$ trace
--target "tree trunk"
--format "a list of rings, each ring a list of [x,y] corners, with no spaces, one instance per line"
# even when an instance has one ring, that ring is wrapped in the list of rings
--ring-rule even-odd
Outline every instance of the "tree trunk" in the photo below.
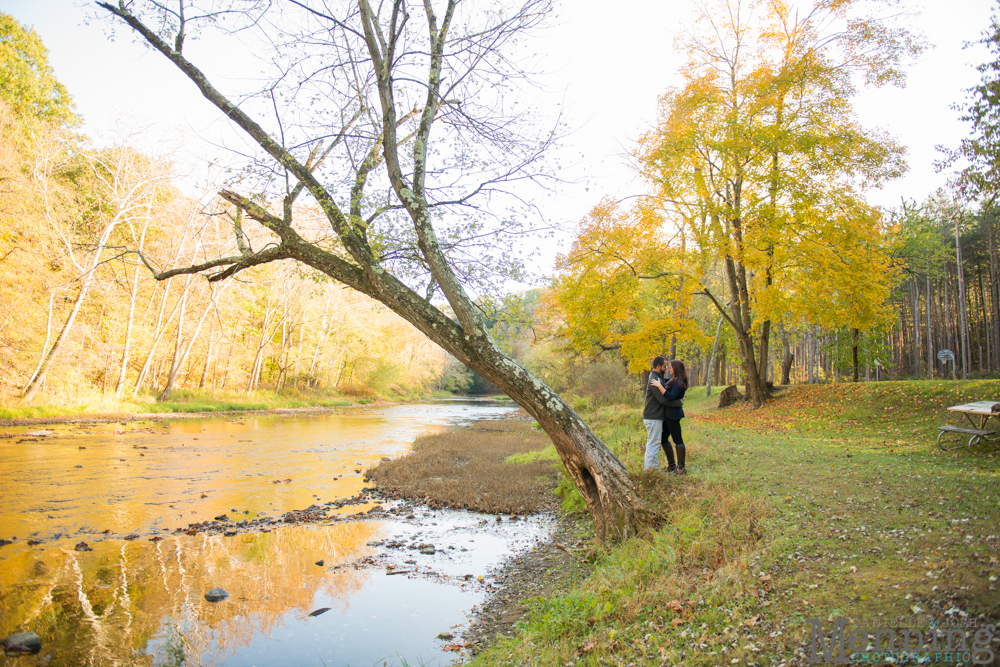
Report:
[[[154,361],[156,351],[171,322],[181,303],[180,298],[174,305],[165,322],[163,317],[170,291],[172,281],[167,280],[160,308],[158,312],[156,325],[154,329],[154,336],[133,390],[133,398],[137,397]],[[155,385],[156,372],[153,376]]]
[[[807,336],[806,340],[807,350],[807,362],[808,366],[807,371],[808,384],[811,385],[815,383],[814,369],[815,365],[814,353],[815,349],[815,339],[813,331],[813,326],[809,325],[807,329]]]
[[[165,386],[158,400],[163,401],[168,399],[172,391],[174,383],[189,356],[206,318],[214,306],[216,295],[213,288],[205,308],[201,315],[184,351],[178,359],[177,354],[181,344],[181,338],[183,326],[183,306],[178,325],[178,336],[174,356]],[[228,284],[223,286],[223,291],[227,288]]]
[[[184,320],[188,290],[185,290],[182,294],[180,301],[180,307],[176,331],[174,350],[171,359],[170,367],[167,373],[167,381],[158,398],[161,402],[168,399],[172,390],[173,380],[176,376],[177,371],[180,367],[179,358],[183,335]]]
[[[919,378],[920,374],[920,360],[921,356],[919,335],[920,337],[919,304],[919,284],[915,279],[911,279],[910,283],[912,330],[912,336],[911,357],[913,365],[912,370],[914,378]]]
[[[857,383],[859,380],[859,356],[858,352],[859,328],[852,328],[852,355],[853,377],[853,382]]]
[[[135,265],[130,293],[129,308],[127,318],[125,337],[120,365],[119,374],[116,384],[114,399],[119,402],[123,393],[127,378],[128,364],[131,350],[132,334],[134,326],[134,316],[140,282],[139,278],[142,264],[137,258]],[[151,214],[151,202],[147,202],[147,208],[138,242],[138,251],[142,252]]]
[[[706,397],[711,397],[712,382],[713,376],[712,371],[716,361],[716,357],[718,349],[722,326],[724,318],[720,317],[718,322],[711,355],[708,365],[708,369],[705,374],[706,380]],[[644,377],[643,390],[646,385],[646,380]]]
[[[790,384],[790,372],[795,359],[791,349],[787,332],[784,328],[783,324],[779,324],[778,328],[782,346],[783,357],[781,367],[781,385],[786,386]]]
[[[933,380],[933,344],[931,328],[932,326],[932,299],[930,277],[930,268],[928,263],[926,279],[926,293],[925,297],[926,307],[926,331],[927,353],[927,372],[929,380]]]
[[[96,271],[100,263],[102,253],[113,231],[121,219],[122,213],[120,210],[103,230],[97,241],[93,256],[89,266],[79,278],[80,286],[77,296],[64,324],[50,350],[41,363],[35,375],[24,391],[21,398],[25,402],[30,402],[37,393],[46,376],[51,364],[60,352],[70,333],[81,306],[88,293]]]
[[[212,358],[215,328],[214,320],[210,331],[208,347],[202,372],[200,378],[198,388],[203,390],[206,386],[206,382]]]
[[[994,337],[996,332],[991,330],[991,320],[989,310],[989,301],[983,280],[983,272],[981,267],[978,272],[979,285],[982,311],[982,320],[986,345],[985,364],[985,370],[988,372],[993,370],[994,344]]]
[[[993,359],[991,363],[991,370],[1000,370],[1000,274],[1000,265],[997,250],[996,234],[997,230],[996,215],[989,216],[985,219],[989,220],[992,216],[992,221],[988,226],[986,234],[990,259],[989,266],[990,298],[992,305],[992,315],[990,321],[993,324],[989,327],[993,335]],[[992,205],[988,210],[992,212]]]
[[[950,300],[950,283],[946,264],[943,290],[945,315],[944,326],[945,344],[947,349],[954,352],[955,350],[952,344],[952,327],[951,329],[952,318]],[[945,367],[945,372],[948,370]]]
[[[968,379],[968,368],[970,364],[970,358],[967,313],[967,302],[965,290],[964,271],[960,241],[959,230],[960,221],[963,217],[961,213],[955,221],[956,255],[956,270],[958,277],[959,296],[956,305],[959,310],[960,320],[960,338],[962,354],[963,371],[962,376],[964,380]]]
[[[54,305],[55,291],[49,290],[49,300],[47,314],[46,337],[42,347],[39,363],[26,385],[26,388],[32,384],[40,371],[47,355],[51,338],[52,321]]]

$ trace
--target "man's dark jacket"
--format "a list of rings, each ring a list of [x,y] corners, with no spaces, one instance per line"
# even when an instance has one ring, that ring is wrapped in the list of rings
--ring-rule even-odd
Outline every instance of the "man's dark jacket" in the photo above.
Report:
[[[660,379],[660,384],[665,386],[666,382],[661,373],[651,370],[646,387],[645,394],[645,403],[643,413],[643,420],[664,420],[666,417],[666,409],[671,407],[676,408],[682,405],[682,401],[671,401],[656,387],[651,383],[654,378]]]

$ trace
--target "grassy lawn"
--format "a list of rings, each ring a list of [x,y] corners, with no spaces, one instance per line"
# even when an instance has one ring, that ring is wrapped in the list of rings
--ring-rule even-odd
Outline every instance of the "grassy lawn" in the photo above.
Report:
[[[929,642],[933,631],[953,630],[951,652],[944,637],[918,652],[926,664],[973,664],[971,649],[988,645],[993,653],[978,652],[979,665],[1000,662],[1000,641],[988,642],[993,630],[974,636],[976,629],[1000,621],[998,483],[1000,456],[973,457],[965,449],[942,453],[934,444],[937,424],[959,422],[943,409],[948,405],[992,398],[1000,400],[1000,381],[890,383],[803,387],[785,390],[762,410],[716,410],[700,390],[689,395],[685,436],[689,451],[689,477],[637,474],[647,498],[669,517],[658,529],[603,554],[590,578],[556,598],[537,601],[519,636],[503,641],[475,661],[480,665],[777,665],[810,664],[812,626],[806,621],[816,619],[829,640],[837,618],[849,619],[843,636],[862,628],[854,645],[861,653],[886,646],[887,635],[874,635],[889,628],[897,635],[895,649],[901,649],[900,627],[917,629]],[[593,426],[634,472],[640,469],[644,437],[638,410],[606,409],[589,416]],[[861,656],[855,664],[887,664],[884,660]],[[956,651],[961,633],[966,633],[966,654]]]

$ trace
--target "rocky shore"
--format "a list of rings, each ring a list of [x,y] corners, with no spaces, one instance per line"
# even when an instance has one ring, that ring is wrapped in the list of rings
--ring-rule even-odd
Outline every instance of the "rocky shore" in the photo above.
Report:
[[[495,573],[496,589],[486,603],[477,608],[464,639],[468,645],[468,655],[473,656],[485,650],[499,638],[517,632],[516,624],[525,619],[533,599],[552,596],[566,589],[570,583],[586,577],[590,570],[587,548],[593,535],[592,526],[588,519],[563,516],[558,519],[557,527],[549,539],[541,543],[534,549],[507,562],[499,572]]]

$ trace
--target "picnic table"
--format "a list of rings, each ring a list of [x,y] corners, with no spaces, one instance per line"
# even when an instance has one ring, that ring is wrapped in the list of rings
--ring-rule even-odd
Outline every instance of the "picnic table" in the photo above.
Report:
[[[944,446],[941,438],[947,434],[970,435],[967,445],[970,451],[977,454],[985,454],[985,448],[981,451],[975,447],[982,444],[999,440],[1000,438],[993,437],[997,433],[996,429],[988,429],[990,417],[995,417],[1000,423],[1000,412],[993,412],[993,406],[1000,405],[998,401],[978,401],[970,403],[948,407],[949,411],[964,414],[972,428],[949,425],[939,426],[938,445],[944,450],[954,449],[963,445]]]

